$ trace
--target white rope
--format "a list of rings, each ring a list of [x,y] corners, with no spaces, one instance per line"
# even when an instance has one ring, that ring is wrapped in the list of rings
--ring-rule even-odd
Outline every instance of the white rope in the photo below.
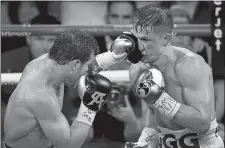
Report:
[[[102,71],[99,73],[106,77],[113,82],[128,82],[129,80],[129,71],[127,70],[116,70],[118,71],[114,70],[116,71]],[[22,74],[23,73],[1,73],[1,86],[6,85],[13,85],[18,83]]]
[[[18,83],[22,74],[23,73],[1,73],[1,86],[6,85],[13,85]]]

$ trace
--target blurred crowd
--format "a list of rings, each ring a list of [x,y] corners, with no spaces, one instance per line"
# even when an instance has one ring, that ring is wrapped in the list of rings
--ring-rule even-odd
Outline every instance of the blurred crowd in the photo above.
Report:
[[[201,1],[162,1],[152,2],[118,1],[96,2],[47,2],[43,1],[39,2],[21,1],[12,1],[8,2],[1,2],[1,24],[48,24],[93,25],[102,25],[106,24],[119,25],[126,25],[132,23],[132,15],[135,10],[147,4],[154,3],[154,5],[162,6],[170,10],[173,18],[174,24],[211,24],[211,17],[212,3]],[[115,83],[111,94],[109,100],[101,111],[97,113],[94,123],[87,140],[87,144],[94,140],[105,139],[103,140],[123,143],[126,141],[136,141],[145,125],[147,111],[150,110],[141,100],[137,99],[130,89],[130,85],[122,82],[120,83]],[[174,34],[171,39],[171,44],[177,46],[186,48],[202,56],[211,67],[213,72],[217,119],[219,126],[220,133],[224,139],[224,60],[224,50],[217,51],[213,48],[212,37],[192,36],[177,36]],[[22,72],[27,63],[32,60],[47,52],[53,44],[56,37],[51,35],[35,36],[31,34],[30,36],[2,36],[1,41],[2,58],[1,73],[7,73]],[[65,92],[65,100],[62,111],[70,123],[75,119],[80,104],[80,100],[76,89],[72,88],[66,87]],[[1,124],[3,125],[4,112],[9,98],[16,85],[1,86],[1,106],[2,119]],[[108,51],[113,41],[117,37],[109,35],[95,37],[99,44],[101,53]],[[108,69],[110,70],[128,70],[130,66],[129,61],[125,61]],[[154,122],[154,112],[150,111],[152,119]],[[4,136],[2,132],[2,137]]]

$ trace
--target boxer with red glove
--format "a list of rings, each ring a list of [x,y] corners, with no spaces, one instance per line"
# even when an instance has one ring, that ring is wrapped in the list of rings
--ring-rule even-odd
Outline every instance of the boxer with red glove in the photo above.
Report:
[[[123,32],[120,36],[116,38],[114,42],[113,42],[109,51],[104,53],[98,54],[93,62],[90,64],[89,65],[88,73],[92,73],[93,72],[97,73],[108,68],[109,67],[126,59],[127,59],[132,63],[138,63],[141,59],[141,54],[139,50],[138,49],[138,41],[136,37],[131,34],[133,33],[127,32]]]
[[[91,125],[94,119],[97,112],[98,111],[100,110],[105,103],[107,98],[111,91],[112,84],[111,84],[110,80],[103,76],[99,74],[95,74],[89,75],[91,74],[87,74],[82,76],[81,77],[79,81],[78,88],[78,90],[79,96],[82,100],[81,104],[76,120]]]

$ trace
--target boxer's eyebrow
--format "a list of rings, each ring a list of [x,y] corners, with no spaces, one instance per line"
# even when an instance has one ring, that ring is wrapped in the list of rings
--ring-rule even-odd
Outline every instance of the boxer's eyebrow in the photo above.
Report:
[[[149,38],[144,36],[145,37],[139,37],[140,40],[151,40]]]
[[[152,39],[147,36],[137,36],[138,39],[143,40],[150,40]]]

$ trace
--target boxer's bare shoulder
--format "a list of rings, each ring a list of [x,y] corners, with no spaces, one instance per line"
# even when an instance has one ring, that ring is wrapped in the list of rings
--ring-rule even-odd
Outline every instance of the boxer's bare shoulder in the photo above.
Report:
[[[167,93],[174,99],[179,102],[184,104],[189,105],[195,108],[202,108],[202,113],[210,115],[214,108],[212,104],[214,103],[213,94],[212,81],[212,75],[211,68],[207,64],[202,57],[184,48],[174,47],[174,52],[176,56],[176,61],[170,64],[163,73],[164,78],[165,80]],[[157,119],[160,126],[176,130],[185,128],[174,122],[170,120],[166,120],[162,115],[157,113],[159,116]],[[205,118],[209,118],[208,116]],[[211,108],[211,110],[208,109]],[[207,112],[204,111],[207,110]]]
[[[210,66],[206,63],[202,57],[196,54],[192,53],[190,54],[188,53],[177,61],[175,65],[175,74],[182,90],[182,95],[183,103],[187,105],[189,105],[199,110],[204,118],[206,119],[204,120],[212,120],[214,117],[209,116],[212,115],[214,111],[214,105],[213,86],[212,72]]]
[[[35,100],[40,98],[37,97],[45,97],[41,93],[34,90],[34,88],[29,88],[28,90],[28,86],[25,86],[21,84],[13,94],[10,99],[9,102],[6,112],[5,121],[5,132],[5,142],[11,146],[14,147],[29,147],[33,145],[34,146],[47,146],[50,144],[38,123],[38,121],[32,111],[29,107],[32,102],[34,102],[32,103],[39,102]],[[47,98],[44,99],[46,99],[45,103],[47,104],[48,103]],[[10,130],[13,129],[15,130]]]
[[[204,61],[203,57],[190,51],[187,49],[179,47],[175,47],[175,52],[177,56],[177,60],[175,61],[174,68],[175,75],[179,82],[179,83],[189,83],[193,85],[198,81],[195,80],[206,79],[203,83],[209,82],[211,78],[212,74],[212,72],[210,66]],[[183,84],[179,84],[181,85]],[[185,81],[187,82],[184,82]]]
[[[187,50],[183,49],[184,56],[183,56],[176,61],[174,69],[175,73],[176,76],[181,86],[184,85],[196,86],[197,87],[196,83],[200,84],[198,85],[204,85],[210,82],[211,81],[212,73],[210,66],[208,65],[200,55],[193,53]],[[198,86],[200,87],[202,86]],[[202,83],[199,83],[200,82]]]
[[[37,61],[33,61],[29,63],[23,73],[23,75],[17,87],[10,98],[6,111],[5,120],[5,126],[4,130],[5,134],[5,141],[13,147],[32,147],[30,146],[39,147],[45,147],[51,144],[50,143],[43,132],[42,128],[40,127],[39,122],[37,118],[37,113],[42,113],[42,117],[48,119],[49,115],[48,114],[51,109],[53,114],[57,111],[61,111],[62,104],[61,100],[63,95],[63,87],[60,86],[59,95],[54,88],[44,85],[44,83],[40,82],[43,79],[37,79],[36,75],[42,77],[41,72],[36,70],[36,67],[39,62],[39,58]],[[47,106],[49,108],[44,108]],[[48,111],[45,110],[48,109]]]
[[[191,80],[192,81],[197,82],[196,80],[204,79],[208,80],[206,82],[210,79],[207,79],[212,75],[211,70],[211,69],[207,63],[206,63],[202,57],[196,54],[192,55],[188,55],[181,58],[176,62],[175,67],[175,72],[177,77],[182,81],[188,79],[188,82],[192,84]],[[187,76],[188,78],[185,77]]]

